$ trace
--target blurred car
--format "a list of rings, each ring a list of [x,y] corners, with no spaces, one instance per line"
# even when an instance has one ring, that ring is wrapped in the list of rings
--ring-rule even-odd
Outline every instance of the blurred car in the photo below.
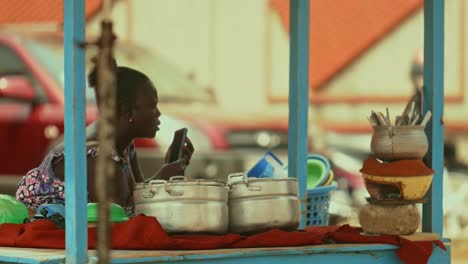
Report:
[[[188,178],[225,178],[229,173],[246,170],[246,162],[251,162],[268,149],[273,149],[277,153],[287,153],[287,117],[282,118],[257,115],[242,116],[221,111],[214,99],[213,94],[188,78],[170,63],[158,56],[139,46],[117,42],[115,55],[119,65],[132,67],[144,72],[154,81],[159,93],[161,116],[161,130],[154,139],[136,140],[136,144],[140,164],[145,176],[149,177],[159,168],[163,161],[163,155],[170,144],[175,130],[182,127],[188,128],[188,135],[195,144],[196,150],[187,173]],[[62,37],[58,34],[23,34],[8,32],[0,32],[0,147],[0,186],[14,188],[19,178],[32,168],[38,166],[46,152],[60,140],[64,129],[64,66]],[[93,90],[86,86],[86,124],[96,121],[98,115]],[[87,64],[93,52],[87,51]]]

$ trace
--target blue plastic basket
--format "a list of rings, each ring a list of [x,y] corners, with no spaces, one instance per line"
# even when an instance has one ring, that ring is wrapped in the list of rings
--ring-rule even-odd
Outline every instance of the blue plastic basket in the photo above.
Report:
[[[318,187],[311,189],[307,190],[306,220],[306,226],[324,226],[328,225],[329,217],[330,192],[336,188],[334,184],[328,186]]]

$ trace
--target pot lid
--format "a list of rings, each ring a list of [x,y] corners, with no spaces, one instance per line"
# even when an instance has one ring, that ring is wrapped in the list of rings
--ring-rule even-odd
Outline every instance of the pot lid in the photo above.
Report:
[[[196,185],[213,186],[225,186],[228,184],[224,181],[220,180],[194,179],[187,179],[187,177],[183,176],[172,176],[169,181],[163,180],[153,180],[149,182],[141,183],[136,183],[134,187],[135,190],[142,189],[146,188],[151,185],[158,185],[181,186],[192,186]]]
[[[192,186],[196,185],[211,186],[226,186],[226,182],[225,181],[217,180],[197,179],[187,179],[187,177],[183,176],[172,176],[167,183],[170,186]]]
[[[293,177],[283,178],[262,178],[252,177],[249,177],[245,178],[240,178],[235,180],[231,180],[229,184],[232,185],[250,183],[268,182],[272,182],[291,181],[297,181],[297,179]]]

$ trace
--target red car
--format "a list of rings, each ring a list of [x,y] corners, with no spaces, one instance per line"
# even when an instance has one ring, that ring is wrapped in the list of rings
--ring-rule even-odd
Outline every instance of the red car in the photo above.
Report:
[[[187,127],[189,136],[195,144],[196,150],[191,163],[186,176],[197,178],[225,178],[230,173],[246,170],[246,163],[256,159],[268,149],[272,149],[277,153],[287,153],[287,116],[279,118],[261,115],[240,116],[223,112],[216,104],[212,94],[184,76],[178,69],[163,59],[140,47],[133,45],[118,44],[115,53],[118,64],[133,67],[147,73],[155,83],[159,93],[161,110],[163,114],[161,129],[157,136],[157,141],[153,139],[137,140],[136,145],[144,175],[148,176],[155,172],[162,163],[162,156],[172,140],[173,132],[178,128]],[[50,147],[60,140],[64,126],[63,52],[62,39],[59,35],[29,35],[0,32],[0,173],[1,185],[11,192],[20,177],[30,169],[38,165]],[[86,92],[87,101],[86,118],[88,124],[96,120],[97,116],[93,90],[87,87]],[[92,52],[87,50],[88,63]]]

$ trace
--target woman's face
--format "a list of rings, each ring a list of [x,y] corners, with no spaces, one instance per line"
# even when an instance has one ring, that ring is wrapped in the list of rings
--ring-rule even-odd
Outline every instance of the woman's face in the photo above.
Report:
[[[134,108],[131,126],[133,131],[134,137],[153,138],[159,129],[160,122],[159,119],[161,113],[158,108],[158,98],[156,90],[152,83],[149,81],[142,85],[138,90],[136,96],[135,106]]]

